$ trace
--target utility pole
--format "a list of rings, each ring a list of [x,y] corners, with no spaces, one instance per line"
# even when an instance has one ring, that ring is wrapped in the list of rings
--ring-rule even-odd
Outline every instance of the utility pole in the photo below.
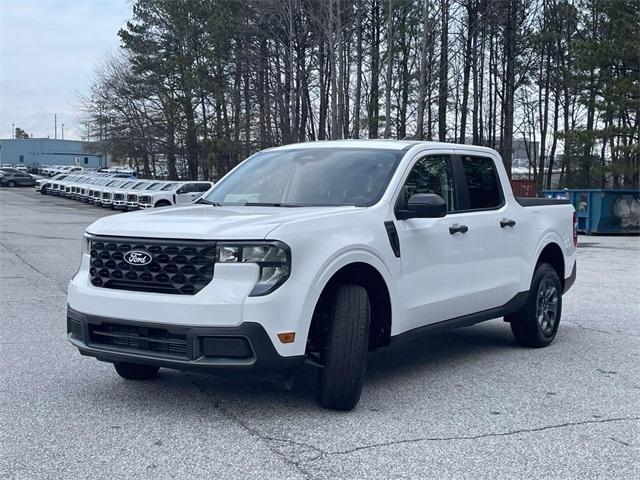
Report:
[[[62,122],[61,129],[61,136],[64,141],[64,128],[65,124],[63,123]]]
[[[16,124],[12,123],[12,139],[15,139],[15,125]]]
[[[57,114],[54,113],[54,139],[57,139]]]

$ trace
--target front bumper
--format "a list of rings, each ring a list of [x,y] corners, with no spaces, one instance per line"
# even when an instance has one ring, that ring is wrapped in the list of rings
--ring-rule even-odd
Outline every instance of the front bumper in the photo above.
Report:
[[[214,373],[231,373],[242,371],[265,373],[284,373],[303,364],[305,355],[286,357],[279,355],[264,328],[258,323],[246,322],[237,326],[223,327],[183,326],[141,322],[103,317],[81,313],[67,307],[67,332],[69,341],[76,346],[82,355],[91,356],[106,362],[129,362],[183,370]]]
[[[138,205],[138,208],[145,209],[152,208],[155,206],[152,204],[142,204],[142,203]]]
[[[74,310],[84,314],[150,324],[171,325],[177,328],[185,326],[208,328],[227,328],[238,327],[245,323],[257,323],[264,329],[279,355],[286,357],[304,355],[306,350],[307,334],[317,299],[318,293],[305,283],[289,278],[285,284],[268,295],[255,297],[249,296],[259,275],[259,267],[254,264],[215,264],[214,279],[195,295],[182,295],[144,292],[92,286],[90,279],[90,257],[86,253],[82,255],[81,266],[68,285],[68,305]],[[290,343],[281,343],[278,333],[295,332],[295,340]]]

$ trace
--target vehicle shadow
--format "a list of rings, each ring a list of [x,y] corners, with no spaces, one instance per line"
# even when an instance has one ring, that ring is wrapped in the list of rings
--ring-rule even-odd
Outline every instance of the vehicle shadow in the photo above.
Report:
[[[424,376],[425,381],[431,380],[434,374],[454,376],[456,371],[467,368],[476,360],[492,354],[500,355],[506,350],[517,349],[508,326],[500,320],[469,328],[464,328],[444,333],[423,336],[412,341],[384,348],[369,355],[364,395],[380,390],[393,389],[394,385],[403,383],[406,379]],[[288,390],[277,383],[257,380],[251,377],[237,376],[230,377],[162,370],[157,383],[168,388],[176,388],[183,392],[200,393],[220,404],[242,406],[243,412],[258,411],[266,408],[270,411],[310,410],[317,408],[315,402],[318,379],[318,368],[306,364],[298,374],[294,387]]]

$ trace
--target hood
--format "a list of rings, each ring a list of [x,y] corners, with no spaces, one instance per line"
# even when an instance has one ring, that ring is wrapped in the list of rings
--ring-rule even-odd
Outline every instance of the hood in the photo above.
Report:
[[[343,213],[349,210],[361,210],[356,207],[301,207],[289,208],[267,207],[217,207],[210,205],[191,205],[182,207],[156,209],[120,214],[101,218],[87,228],[88,233],[98,235],[149,238],[237,240],[256,240],[266,238],[272,230],[287,222],[327,215],[333,213]]]

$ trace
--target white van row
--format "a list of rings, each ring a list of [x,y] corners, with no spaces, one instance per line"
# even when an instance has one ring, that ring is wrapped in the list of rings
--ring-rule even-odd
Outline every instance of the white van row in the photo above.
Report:
[[[206,181],[183,181],[141,180],[124,173],[86,173],[74,174],[60,173],[49,179],[41,179],[36,182],[35,189],[44,195],[60,196],[92,204],[101,207],[108,207],[125,211],[143,208],[155,208],[168,206],[189,204],[211,188],[214,183]]]

